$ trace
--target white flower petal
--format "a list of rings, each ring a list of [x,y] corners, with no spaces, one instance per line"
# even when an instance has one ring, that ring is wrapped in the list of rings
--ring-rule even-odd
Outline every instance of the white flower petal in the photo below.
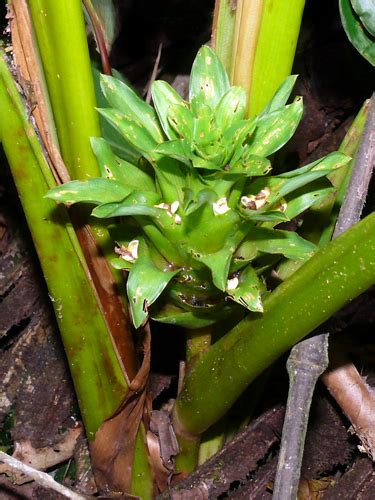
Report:
[[[175,214],[177,211],[179,207],[179,201],[174,201],[170,206],[170,212],[173,214]]]
[[[221,198],[215,203],[214,201],[213,206],[213,211],[215,215],[215,216],[224,214],[230,210],[230,209],[227,204],[227,200],[224,196],[223,198]]]
[[[239,281],[238,277],[236,277],[229,279],[227,282],[227,290],[233,290],[237,288],[239,283]]]
[[[136,259],[138,258],[138,254],[139,240],[132,240],[130,243],[129,241],[128,250],[130,252],[134,259]]]

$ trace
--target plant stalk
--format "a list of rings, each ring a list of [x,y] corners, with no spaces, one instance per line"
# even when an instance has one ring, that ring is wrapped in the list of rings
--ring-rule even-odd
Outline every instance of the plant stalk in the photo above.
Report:
[[[60,205],[57,209],[55,203],[44,198],[47,191],[56,184],[45,158],[36,133],[28,119],[27,113],[7,65],[5,53],[0,51],[0,111],[5,120],[1,121],[0,132],[3,145],[39,257],[52,300],[68,359],[88,438],[92,440],[100,424],[116,410],[126,391],[128,386],[110,336],[99,304],[88,277],[87,270],[82,253],[65,208]]]
[[[318,252],[285,282],[278,287],[265,301],[263,314],[250,314],[225,336],[200,356],[186,376],[184,386],[176,402],[174,413],[177,431],[181,430],[194,435],[201,433],[223,416],[242,392],[257,376],[283,353],[320,325],[351,300],[371,286],[375,281],[375,214],[371,214]],[[363,242],[359,247],[358,241]]]

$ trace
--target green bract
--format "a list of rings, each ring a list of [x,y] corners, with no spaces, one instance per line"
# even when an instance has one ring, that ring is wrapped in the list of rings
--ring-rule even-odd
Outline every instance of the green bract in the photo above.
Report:
[[[108,76],[101,76],[102,91],[111,107],[99,110],[102,115],[123,137],[131,149],[139,152],[140,160],[135,165],[115,155],[107,142],[96,137],[91,142],[100,165],[101,178],[83,182],[73,181],[50,191],[48,197],[64,203],[86,202],[97,205],[92,215],[102,218],[123,217],[111,228],[116,247],[112,265],[129,271],[127,289],[133,321],[137,328],[144,323],[150,313],[154,319],[191,328],[206,326],[246,308],[251,311],[262,312],[262,294],[265,290],[262,274],[281,256],[293,259],[308,259],[316,247],[295,233],[273,228],[276,224],[290,220],[316,203],[333,189],[325,176],[350,161],[343,153],[333,153],[320,160],[293,171],[275,176],[266,176],[272,169],[268,157],[281,148],[292,136],[303,114],[302,98],[296,98],[292,104],[286,105],[296,77],[288,77],[267,107],[257,118],[246,119],[246,93],[240,88],[231,86],[224,68],[212,50],[205,46],[200,49],[193,65],[190,82],[189,102],[184,101],[167,82],[157,81],[153,84],[152,93],[155,109],[144,102],[124,82]]]

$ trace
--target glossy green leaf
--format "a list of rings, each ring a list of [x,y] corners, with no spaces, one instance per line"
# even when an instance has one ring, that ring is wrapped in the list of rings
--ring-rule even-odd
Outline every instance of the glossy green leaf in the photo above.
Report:
[[[283,108],[265,115],[258,120],[256,129],[249,144],[249,148],[252,154],[260,156],[268,156],[277,151],[288,142],[294,133],[302,117],[303,111],[303,105],[302,98],[298,97],[292,104],[288,105]]]
[[[223,137],[223,142],[225,146],[232,154],[230,159],[231,163],[235,163],[239,161],[244,152],[244,143],[248,141],[254,132],[256,127],[256,119],[252,119],[248,120],[244,120],[230,127],[224,132]]]
[[[196,194],[194,192],[185,189],[185,195],[184,199],[185,213],[186,215],[190,215],[201,207],[206,203],[210,204],[212,205],[217,198],[216,192],[211,189],[204,189],[200,191]]]
[[[125,260],[120,257],[113,257],[109,259],[109,261],[110,265],[116,269],[120,270],[129,271],[132,267],[133,264]]]
[[[300,237],[297,233],[289,231],[276,230],[260,227],[254,227],[251,231],[244,242],[240,246],[236,254],[236,258],[241,257],[245,260],[249,261],[257,257],[259,253],[278,254],[283,255],[288,258],[297,259],[306,259],[312,256],[317,247],[310,242]]]
[[[251,311],[258,312],[263,312],[263,307],[261,297],[261,291],[259,279],[256,273],[251,265],[248,265],[240,272],[238,277],[235,275],[228,283],[227,292],[230,298]]]
[[[124,184],[130,188],[137,190],[151,191],[155,192],[155,185],[150,176],[134,165],[116,156],[113,152],[110,146],[106,140],[101,138],[91,138],[91,144],[94,152],[98,160],[101,176],[105,178],[117,181]]]
[[[127,283],[127,291],[129,299],[130,309],[133,322],[135,327],[138,328],[147,320],[149,307],[158,298],[170,281],[179,271],[164,271],[159,269],[148,254],[144,252],[144,248],[140,244],[140,255],[133,265],[130,271]]]
[[[214,109],[225,93],[229,90],[230,86],[229,80],[225,70],[222,64],[214,52],[207,46],[203,46],[199,51],[194,61],[191,72],[189,94],[190,103],[195,97],[200,104],[204,103]]]
[[[145,215],[153,217],[159,217],[164,211],[161,209],[154,206],[160,202],[160,197],[156,193],[144,192],[133,192],[122,201],[115,203],[105,203],[97,207],[93,210],[92,215],[99,218],[107,218],[120,216],[137,215]]]
[[[159,145],[155,150],[156,153],[168,156],[168,157],[173,158],[184,163],[188,166],[191,166],[190,158],[192,157],[192,153],[186,140],[172,140],[170,141],[166,141]]]
[[[177,136],[182,139],[186,139],[187,141],[191,142],[193,137],[194,121],[193,116],[190,110],[185,106],[177,104],[173,104],[169,107],[168,114],[168,119],[170,124],[175,131]]]
[[[186,186],[186,167],[170,158],[166,157],[162,157],[157,163],[157,167],[155,170],[157,182],[164,201],[170,204],[176,201],[182,202],[184,195],[184,189]]]
[[[230,163],[228,166],[224,167],[224,174],[239,174],[244,175],[247,177],[259,176],[263,176],[269,173],[271,169],[271,165],[270,161],[266,158],[253,155],[249,154],[239,160],[234,164]]]
[[[353,45],[364,58],[374,66],[375,64],[375,44],[374,37],[369,34],[366,29],[365,29],[356,15],[349,0],[339,0],[340,13],[343,26],[347,36]]]
[[[162,142],[163,136],[157,117],[155,110],[143,100],[124,82],[116,78],[106,75],[101,75],[100,83],[102,91],[111,107],[115,109],[125,116],[129,122],[133,122],[147,130],[152,137],[157,143]]]
[[[268,114],[272,112],[277,111],[284,106],[285,106],[290,96],[295,84],[298,75],[289,75],[280,86],[271,100],[259,115],[260,117]]]
[[[147,130],[133,121],[128,119],[125,115],[114,109],[108,108],[107,109],[99,108],[98,111],[106,120],[114,126],[131,145],[147,157],[151,157],[151,152],[157,147],[157,143]]]
[[[338,152],[333,152],[324,157],[309,164],[294,170],[289,171],[279,175],[278,177],[285,178],[290,178],[313,171],[317,172],[320,171],[330,172],[342,167],[351,161],[350,157],[344,153],[337,151]]]
[[[212,315],[205,313],[207,312],[191,311],[187,311],[172,303],[166,303],[163,308],[155,312],[152,312],[151,316],[153,320],[164,323],[178,326],[189,329],[195,329],[209,326],[217,322],[218,318],[216,314]],[[225,312],[230,312],[228,307]]]
[[[62,203],[71,204],[79,202],[98,204],[115,202],[122,200],[130,194],[131,188],[127,187],[122,183],[113,180],[98,178],[85,181],[72,181],[56,187],[50,190],[45,197]]]
[[[178,136],[173,128],[170,124],[168,119],[169,111],[171,105],[180,105],[186,107],[186,103],[174,89],[167,82],[161,81],[154,81],[151,88],[153,102],[161,124],[167,137],[172,140],[178,138]]]
[[[115,153],[122,158],[135,164],[136,164],[142,154],[127,141],[125,139],[115,127],[102,116],[99,115],[102,134],[103,138],[109,143]],[[100,85],[100,78],[101,74],[99,69],[93,63],[92,70],[97,106],[100,108],[108,108],[108,103],[102,92]],[[120,79],[122,78],[121,74],[113,70],[116,77]]]
[[[231,87],[224,95],[219,102],[215,110],[215,120],[216,124],[221,130],[225,130],[234,124],[244,119],[246,112],[246,93],[244,89],[240,87]]]
[[[215,253],[195,255],[196,260],[202,262],[211,270],[213,283],[219,290],[225,291],[227,287],[227,280],[232,257],[236,249],[248,232],[250,228],[249,226],[244,226],[237,231],[229,235],[222,249]]]
[[[279,210],[258,211],[254,210],[255,211],[248,211],[245,215],[245,219],[250,220],[254,222],[263,222],[274,223],[273,225],[284,222],[290,221],[290,219],[283,211]]]
[[[371,36],[375,37],[375,4],[374,0],[351,0],[351,3],[354,10],[359,17],[362,23]]]
[[[259,220],[257,217],[265,212],[273,205],[292,192],[320,178],[325,176],[332,171],[345,165],[350,161],[349,157],[341,153],[332,153],[324,158],[294,171],[279,175],[280,176],[259,178],[250,185],[249,194],[255,196],[265,190],[269,193],[263,206],[257,210],[245,210],[243,214],[248,219]]]
[[[208,158],[204,151],[202,151],[202,148],[212,145],[217,146],[217,141],[221,135],[221,131],[216,126],[211,108],[206,104],[202,103],[199,107],[199,111],[194,121],[193,134],[193,141],[199,148],[205,157]]]
[[[334,189],[331,184],[327,179],[322,178],[297,190],[285,197],[286,207],[285,214],[288,219],[292,219],[299,215],[314,205],[318,203],[328,195],[334,191]]]

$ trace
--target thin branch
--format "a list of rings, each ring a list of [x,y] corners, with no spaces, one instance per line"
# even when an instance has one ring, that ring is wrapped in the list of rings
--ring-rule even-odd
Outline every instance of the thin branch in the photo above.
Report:
[[[160,43],[158,49],[157,57],[156,58],[151,76],[149,81],[147,85],[147,90],[146,97],[145,99],[148,104],[151,102],[151,96],[152,98],[151,91],[152,85],[153,83],[156,79],[158,74],[162,50],[162,43]]]
[[[314,388],[319,374],[323,371],[328,359],[328,334],[322,334],[303,341],[295,346],[292,350],[288,362],[288,368],[290,383],[287,408],[273,498],[277,499],[296,498],[297,494],[308,419]],[[373,95],[369,107],[368,115],[361,142],[357,152],[348,188],[338,218],[333,236],[335,238],[348,229],[359,220],[364,206],[375,161],[375,95]],[[338,401],[349,418],[356,419],[362,412],[353,412],[351,398],[342,397],[343,389],[342,384],[349,379],[353,379],[353,367],[350,363],[335,370],[331,370],[328,376],[324,376],[323,380],[334,396],[340,395]],[[354,429],[362,429],[361,422],[355,422],[351,419]],[[358,377],[356,377],[358,391],[362,394],[363,388],[358,385]],[[365,448],[370,440],[365,438]],[[314,365],[317,368],[308,373]],[[363,440],[363,431],[361,436]]]
[[[85,497],[81,495],[76,493],[57,482],[48,474],[37,470],[12,457],[1,451],[0,452],[0,461],[6,464],[13,471],[19,473],[25,474],[37,483],[46,488],[51,489],[68,498],[72,500],[85,500]]]
[[[278,500],[295,499],[297,495],[306,434],[310,408],[314,390],[317,381],[328,365],[328,334],[321,334],[298,343],[292,350],[287,363],[287,369],[290,382],[286,413],[284,423],[278,464],[273,494],[273,498]]]

